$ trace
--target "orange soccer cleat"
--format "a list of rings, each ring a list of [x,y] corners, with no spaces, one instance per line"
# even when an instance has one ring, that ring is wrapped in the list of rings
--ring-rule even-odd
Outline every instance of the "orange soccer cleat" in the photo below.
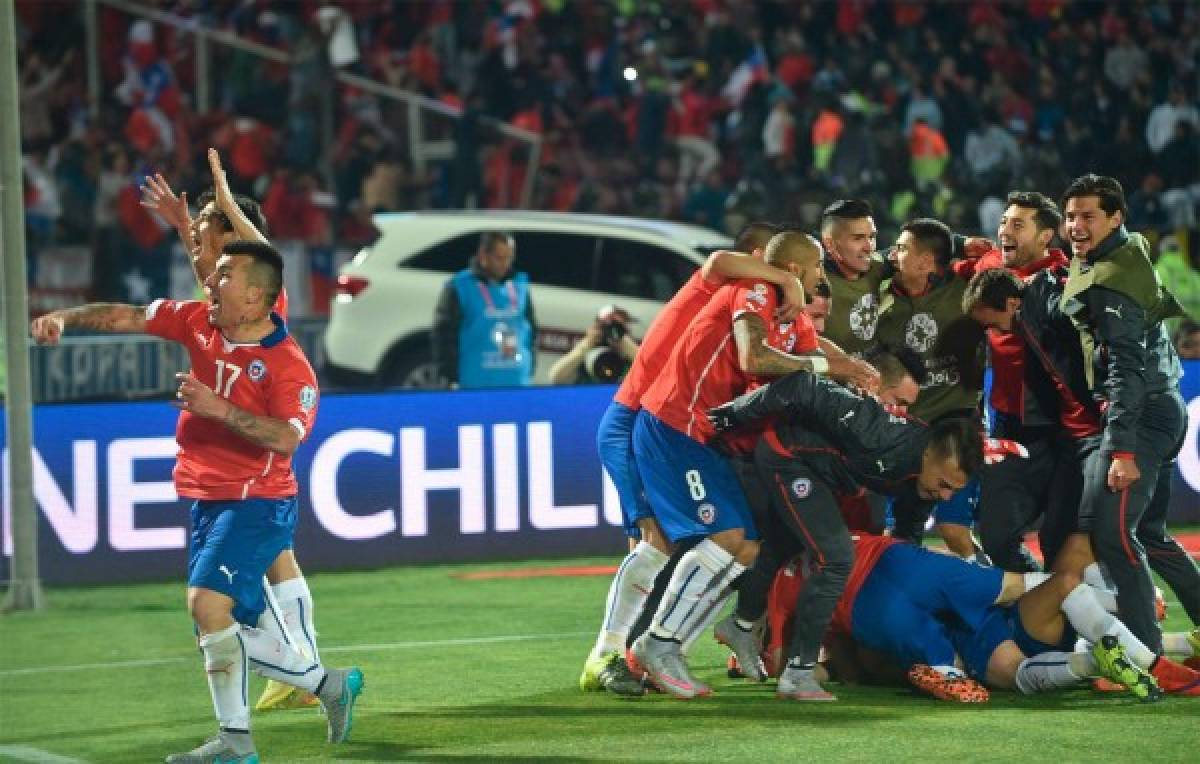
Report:
[[[1160,656],[1154,663],[1150,672],[1158,682],[1162,690],[1170,694],[1196,697],[1200,697],[1200,672],[1186,666],[1174,662],[1164,656]]]
[[[946,675],[927,665],[917,663],[908,672],[908,679],[917,688],[941,700],[963,703],[983,703],[988,701],[990,696],[988,691],[983,685],[964,675]]]

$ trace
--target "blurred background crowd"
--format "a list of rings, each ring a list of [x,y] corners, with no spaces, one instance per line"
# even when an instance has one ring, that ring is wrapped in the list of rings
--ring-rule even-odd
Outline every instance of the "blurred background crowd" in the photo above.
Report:
[[[1196,281],[1200,197],[1200,5],[1191,2],[1024,0],[912,3],[877,0],[371,0],[161,0],[97,2],[99,92],[89,96],[84,3],[73,0],[17,0],[27,235],[35,309],[87,298],[140,300],[193,287],[175,234],[138,204],[142,176],[156,170],[194,198],[207,184],[204,148],[221,148],[234,188],[261,199],[272,235],[304,265],[310,288],[292,299],[295,315],[324,313],[338,261],[373,238],[372,212],[410,209],[527,207],[688,220],[732,233],[751,219],[784,219],[815,227],[820,210],[834,197],[858,196],[871,200],[884,243],[906,219],[935,216],[961,232],[994,236],[1008,190],[1038,189],[1056,198],[1070,178],[1089,171],[1118,177],[1130,200],[1130,226],[1146,233]],[[233,45],[199,52],[187,25],[202,25],[289,54],[282,62]],[[424,97],[417,103],[346,82],[347,74]],[[414,130],[443,149],[414,156]],[[128,10],[134,5],[159,12],[154,20]]]

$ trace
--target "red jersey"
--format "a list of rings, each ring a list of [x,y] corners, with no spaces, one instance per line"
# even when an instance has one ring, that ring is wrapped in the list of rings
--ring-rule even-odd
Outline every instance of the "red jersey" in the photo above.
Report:
[[[741,280],[722,286],[710,299],[676,342],[669,359],[657,377],[653,380],[641,399],[642,406],[669,426],[704,444],[715,434],[706,417],[707,410],[727,402],[746,391],[752,378],[740,368],[733,332],[734,321],[746,313],[757,315],[768,329],[769,337],[778,300],[778,291],[772,284],[758,280]]]
[[[788,354],[811,353],[818,348],[818,338],[816,330],[807,314],[801,313],[793,321],[781,324],[772,324],[768,330],[767,343],[772,347]],[[728,452],[747,455],[752,454],[760,436],[774,420],[770,417],[731,433],[719,436],[724,449]],[[746,390],[748,392],[772,380],[753,376]]]
[[[258,343],[230,343],[207,319],[208,302],[157,300],[146,309],[147,333],[181,343],[188,351],[195,377],[239,408],[257,416],[266,416],[288,422],[305,440],[316,417],[318,398],[317,379],[301,348],[289,334],[283,320],[273,314],[276,330]],[[293,497],[298,489],[290,458],[245,440],[218,421],[182,411],[177,422],[176,435],[179,450],[173,476],[178,495],[193,499],[228,500]]]
[[[670,356],[671,350],[690,322],[719,288],[703,279],[702,270],[698,269],[662,309],[648,328],[630,369],[614,397],[615,401],[635,411],[641,407],[640,399],[652,381],[658,377]]]
[[[852,613],[856,597],[881,556],[891,546],[902,541],[892,537],[863,534],[854,537],[855,545],[855,555],[852,569],[844,590],[836,606],[831,622],[830,629],[836,633],[852,635]]]

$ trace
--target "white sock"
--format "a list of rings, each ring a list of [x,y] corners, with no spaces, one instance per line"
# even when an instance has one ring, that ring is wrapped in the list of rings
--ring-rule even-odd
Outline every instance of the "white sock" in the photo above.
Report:
[[[696,642],[715,622],[723,611],[725,604],[733,594],[733,584],[746,568],[735,562],[716,591],[716,596],[712,597],[703,606],[707,613],[702,619],[698,619],[689,629],[687,634],[683,635],[682,642],[683,651],[685,655],[690,654],[691,648]]]
[[[1143,669],[1148,669],[1156,657],[1123,623],[1103,608],[1089,584],[1079,584],[1063,601],[1062,610],[1076,631],[1083,637],[1093,643],[1099,642],[1104,635],[1113,635],[1124,648],[1131,661]]]
[[[1183,655],[1190,656],[1193,651],[1192,647],[1187,638],[1190,632],[1172,632],[1163,634],[1163,641],[1164,653],[1178,655]]]
[[[317,634],[314,626],[313,601],[305,578],[301,576],[273,585],[272,590],[288,634],[294,638],[293,644],[300,652],[316,661],[320,660],[319,652],[317,648]]]
[[[283,615],[275,598],[269,581],[264,576],[263,581],[263,593],[266,606],[257,624],[257,628],[270,634],[283,643],[296,648],[296,644],[285,623]]]
[[[654,546],[642,541],[625,557],[613,579],[608,593],[604,620],[592,653],[592,657],[616,651],[623,654],[627,637],[632,627],[640,615],[644,604],[653,587],[655,578],[670,559]]]
[[[1089,584],[1095,597],[1102,607],[1110,613],[1115,614],[1118,612],[1117,600],[1115,591],[1098,588]]]
[[[1027,592],[1031,591],[1039,585],[1050,578],[1051,574],[1040,572],[1028,572],[1023,574],[1025,590]]]
[[[1024,659],[1018,668],[1015,679],[1018,690],[1027,695],[1054,690],[1075,687],[1087,676],[1078,674],[1073,664],[1071,655],[1063,652],[1048,652]]]
[[[207,676],[215,713],[221,727],[226,729],[249,731],[249,709],[247,695],[247,652],[240,634],[241,627],[236,622],[224,630],[200,636],[199,645],[204,657]]]
[[[306,657],[265,631],[256,628],[242,627],[240,635],[245,647],[245,652],[251,668],[261,676],[315,693],[326,672],[319,662]]]
[[[1111,592],[1116,592],[1116,587],[1109,576],[1106,571],[1099,562],[1093,562],[1086,567],[1082,572],[1083,581],[1096,588]]]
[[[731,575],[739,575],[745,569],[729,553],[708,538],[683,555],[668,585],[668,589],[653,619],[649,633],[663,639],[672,639],[681,642],[710,615],[710,608],[715,607],[726,586],[725,581]]]

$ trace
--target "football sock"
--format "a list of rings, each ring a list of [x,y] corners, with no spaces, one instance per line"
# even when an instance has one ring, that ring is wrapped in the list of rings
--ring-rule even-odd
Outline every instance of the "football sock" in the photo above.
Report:
[[[284,617],[280,609],[268,580],[264,576],[263,581],[263,593],[266,606],[257,624],[257,628],[270,634],[280,641],[295,648],[295,642],[284,621]]]
[[[669,558],[654,546],[642,541],[626,556],[613,579],[607,597],[604,621],[592,652],[594,656],[616,651],[624,652],[626,639],[653,587],[654,579],[666,564]]]
[[[1032,590],[1045,581],[1049,579],[1052,575],[1042,572],[1029,572],[1022,574],[1026,593]]]
[[[727,596],[728,583],[745,569],[728,552],[709,539],[704,539],[682,557],[668,584],[666,592],[655,614],[650,630],[651,634],[663,639],[673,639],[681,642],[709,616],[711,609],[717,607],[723,595]]]
[[[718,586],[716,596],[707,599],[702,605],[705,610],[703,617],[695,622],[683,636],[683,651],[687,655],[695,643],[717,620],[724,608],[725,604],[735,591],[736,580],[745,573],[746,569],[739,564],[735,563],[734,567],[729,570],[724,579]]]
[[[1048,652],[1024,659],[1016,671],[1016,686],[1023,694],[1032,694],[1077,686],[1088,674],[1081,675],[1073,664],[1073,655],[1061,652]]]
[[[320,660],[317,644],[313,616],[313,601],[305,578],[301,576],[273,585],[272,591],[277,602],[288,634],[294,637],[294,647],[306,656],[316,661]]]
[[[1089,584],[1095,597],[1102,607],[1110,613],[1115,614],[1118,612],[1116,593],[1110,590],[1098,588]]]
[[[306,657],[294,649],[263,630],[247,627],[241,627],[240,635],[250,667],[261,676],[315,693],[326,672],[318,661]]]
[[[1172,632],[1163,634],[1163,645],[1165,653],[1176,655],[1191,655],[1193,651],[1192,647],[1188,640],[1188,632]]]
[[[249,727],[249,709],[247,697],[247,655],[240,633],[241,626],[235,623],[225,629],[209,634],[202,635],[199,639],[200,648],[204,656],[208,683],[215,713],[221,728],[233,731],[247,731]]]
[[[1093,592],[1092,587],[1086,584],[1079,584],[1064,600],[1061,607],[1071,624],[1081,636],[1093,643],[1097,643],[1105,635],[1115,635],[1132,662],[1143,669],[1147,669],[1155,659],[1155,654],[1148,648],[1117,618],[1103,608]]]

